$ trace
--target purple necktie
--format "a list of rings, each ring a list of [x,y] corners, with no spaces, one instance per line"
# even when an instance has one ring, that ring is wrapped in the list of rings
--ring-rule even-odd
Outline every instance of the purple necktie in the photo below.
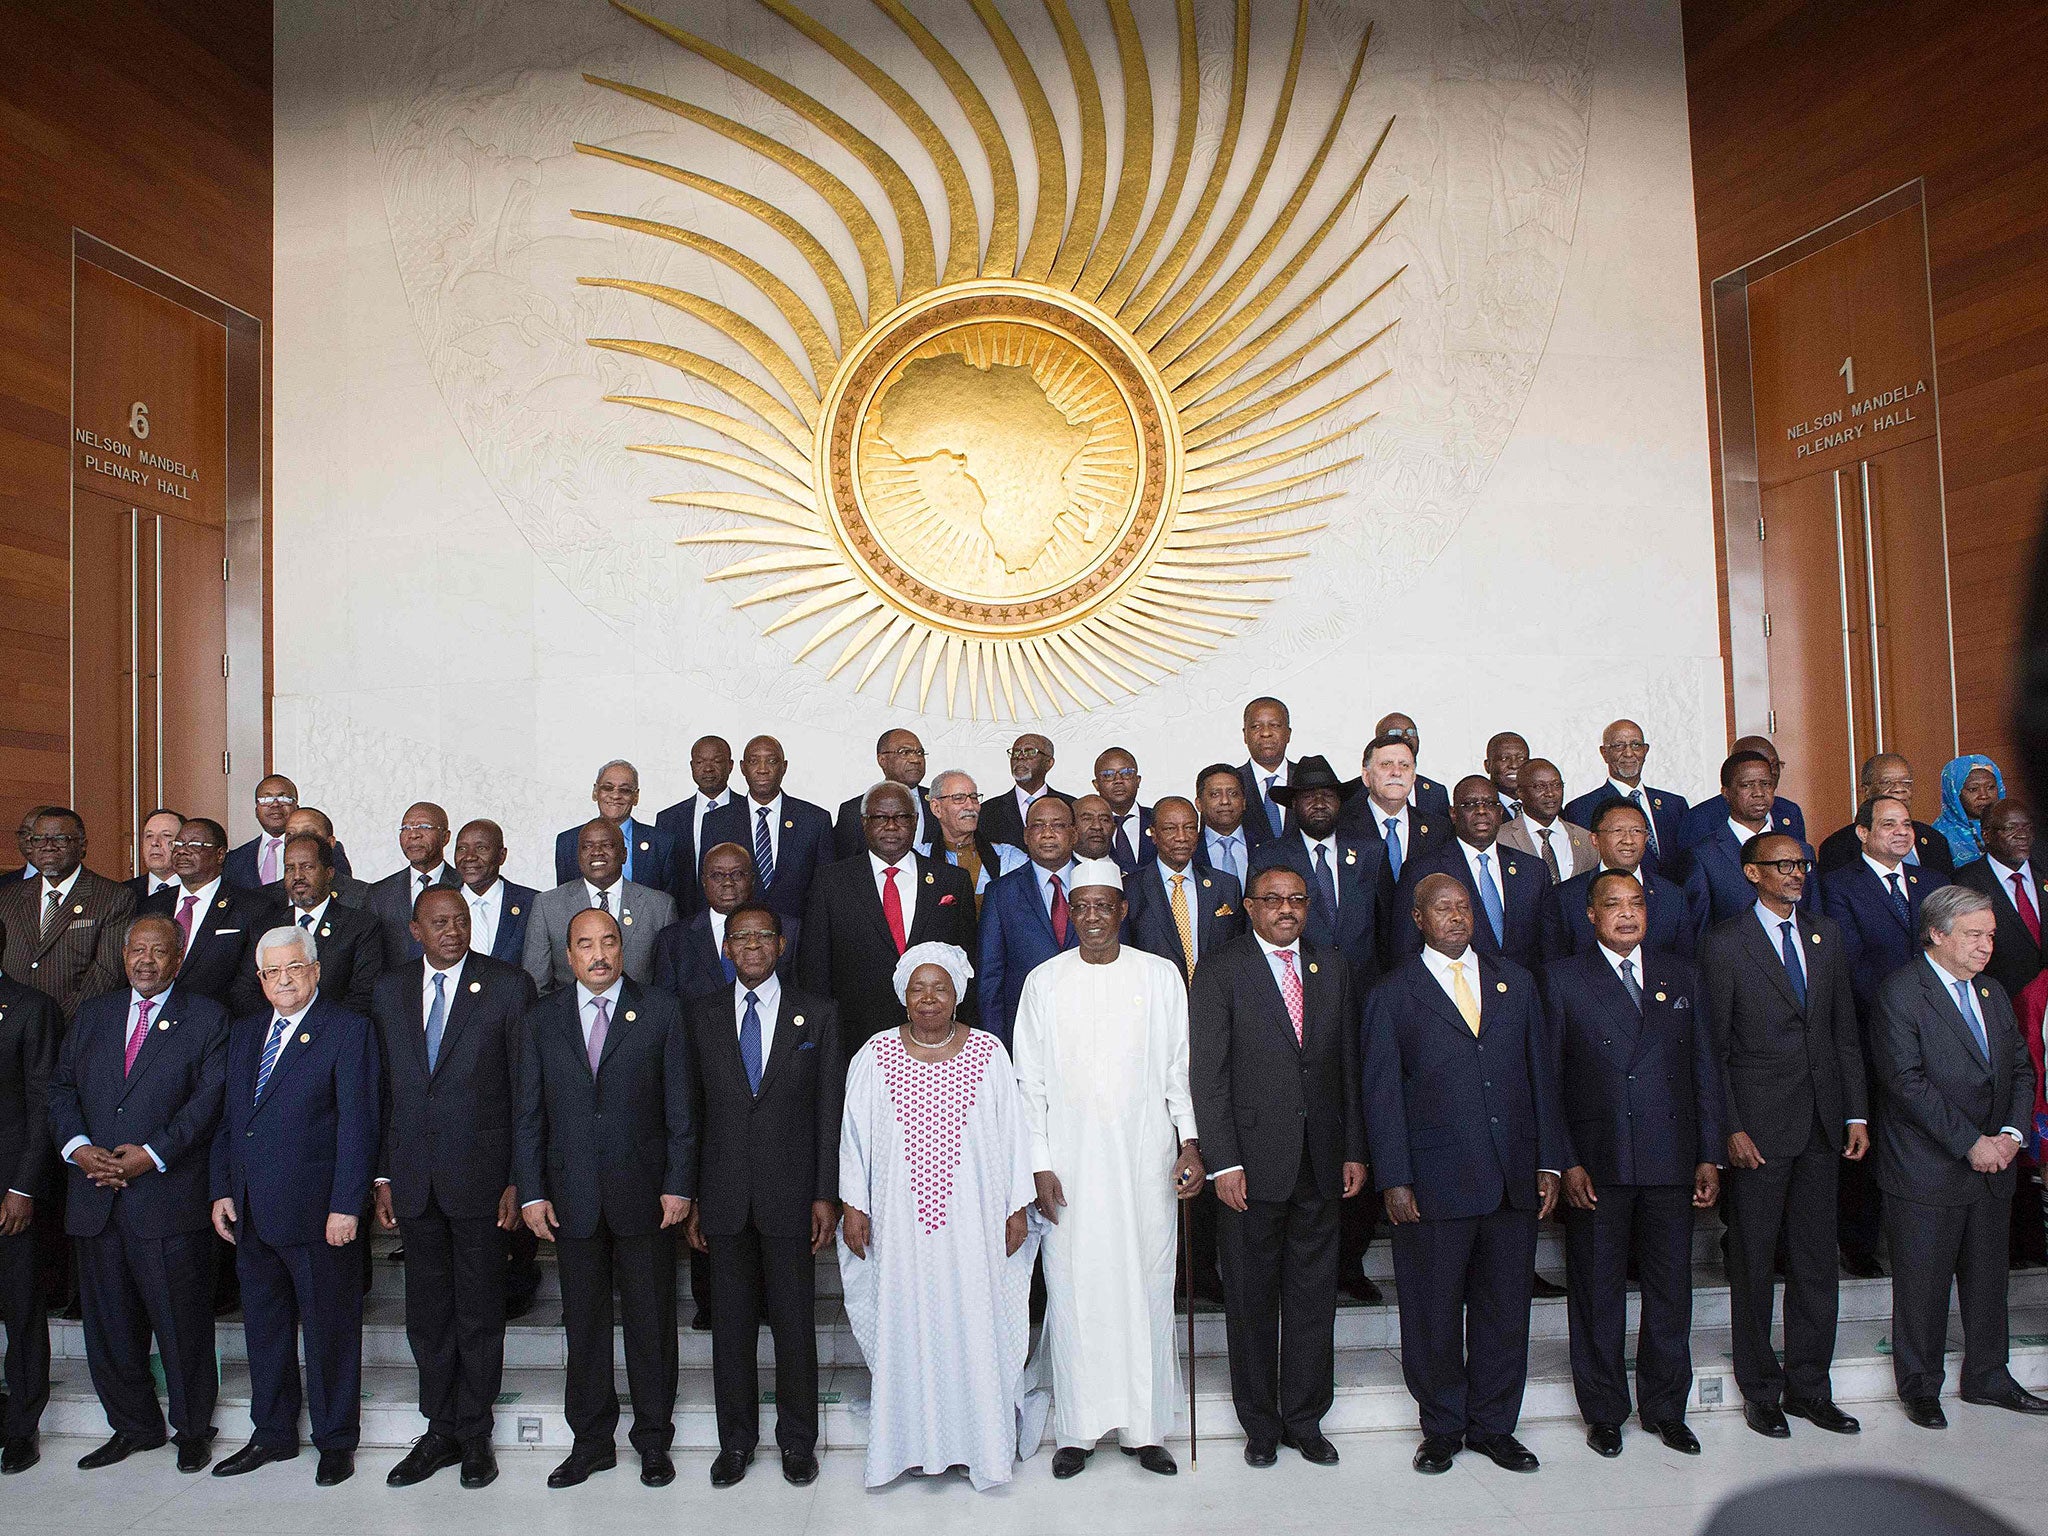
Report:
[[[591,999],[596,1016],[588,1037],[588,1061],[593,1076],[597,1074],[608,1032],[608,1017],[611,1004],[607,998],[600,996]]]
[[[145,998],[137,1002],[137,1022],[126,1044],[124,1059],[124,1078],[130,1075],[141,1046],[148,1033],[150,1011],[155,1007],[154,1000]]]

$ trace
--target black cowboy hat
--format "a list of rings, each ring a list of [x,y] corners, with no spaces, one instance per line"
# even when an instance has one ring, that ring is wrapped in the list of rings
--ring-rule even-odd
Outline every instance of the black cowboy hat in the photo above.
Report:
[[[1347,800],[1361,787],[1359,780],[1340,781],[1324,756],[1314,755],[1298,760],[1288,785],[1275,785],[1269,793],[1272,800],[1283,806],[1291,806],[1296,795],[1306,790],[1329,789],[1337,792],[1340,802]]]

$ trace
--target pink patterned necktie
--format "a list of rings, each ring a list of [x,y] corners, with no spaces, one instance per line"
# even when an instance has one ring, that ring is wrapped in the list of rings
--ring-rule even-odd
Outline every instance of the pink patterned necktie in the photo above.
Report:
[[[142,1044],[147,1036],[151,1011],[155,1006],[154,999],[140,999],[137,1005],[137,1021],[126,1043],[124,1062],[124,1078],[130,1075]]]
[[[266,836],[264,840],[264,846],[261,870],[261,881],[266,884],[273,883],[279,878],[278,861],[279,840]]]
[[[1298,1046],[1303,1043],[1304,993],[1294,954],[1291,950],[1275,951],[1283,966],[1281,989]]]
[[[195,895],[187,893],[182,896],[181,904],[176,915],[176,920],[183,934],[185,949],[188,953],[192,934],[193,910],[197,899]]]

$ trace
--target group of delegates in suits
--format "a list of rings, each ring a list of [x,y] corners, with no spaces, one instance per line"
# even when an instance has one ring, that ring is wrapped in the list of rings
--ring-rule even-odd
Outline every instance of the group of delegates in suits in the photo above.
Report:
[[[255,1435],[215,1476],[297,1457],[304,1404],[324,1486],[350,1477],[358,1435],[367,1222],[399,1233],[425,1433],[387,1479],[404,1487],[456,1466],[466,1488],[488,1484],[507,1321],[531,1305],[539,1243],[552,1243],[561,1277],[570,1451],[548,1483],[569,1488],[616,1464],[615,1319],[643,1483],[672,1481],[680,1253],[689,1252],[696,1326],[712,1333],[720,1488],[743,1479],[759,1443],[758,1330],[773,1334],[777,1449],[790,1482],[817,1476],[816,1257],[837,1243],[849,1315],[873,1378],[867,1481],[964,1466],[977,1488],[1003,1483],[1051,1422],[1064,1479],[1109,1435],[1148,1472],[1172,1473],[1174,1203],[1186,1203],[1196,1244],[1186,1283],[1221,1300],[1246,1461],[1338,1461],[1329,1439],[1336,1298],[1381,1299],[1362,1262],[1383,1211],[1391,1230],[1404,1371],[1423,1429],[1416,1470],[1441,1473],[1467,1447],[1516,1472],[1538,1465],[1518,1439],[1539,1220],[1565,1223],[1573,1379],[1594,1451],[1620,1455],[1626,1418],[1685,1453],[1695,1213],[1722,1206],[1737,1384],[1758,1433],[1859,1427],[1831,1398],[1838,1268],[1892,1264],[1896,1387],[1914,1423],[1939,1427],[1948,1285],[1961,1280],[1965,1400],[2048,1413],[2007,1370],[2005,1257],[2020,1156],[2048,1125],[2039,1090],[2044,976],[2031,818],[1984,758],[1948,764],[1938,823],[1912,820],[1910,767],[1884,755],[1865,765],[1858,816],[1813,854],[1768,741],[1738,741],[1702,806],[1642,779],[1649,745],[1627,719],[1602,734],[1605,783],[1567,803],[1561,773],[1512,732],[1489,741],[1482,770],[1446,787],[1419,774],[1414,720],[1382,718],[1352,780],[1291,747],[1286,706],[1267,697],[1243,712],[1247,755],[1146,806],[1135,755],[1112,747],[1080,797],[1052,787],[1053,742],[1019,736],[999,795],[957,770],[932,777],[912,732],[883,734],[875,786],[831,812],[787,793],[781,745],[757,736],[738,757],[716,736],[692,747],[693,794],[642,822],[633,765],[607,762],[593,782],[594,818],[559,834],[552,890],[507,882],[501,829],[415,803],[397,828],[404,868],[372,885],[354,879],[330,823],[278,775],[257,788],[258,837],[232,850],[217,822],[156,811],[143,824],[144,872],[125,885],[92,874],[77,814],[40,806],[22,824],[24,875],[0,884],[0,1315],[8,1335],[0,1472],[33,1466],[50,1371],[37,1207],[73,1240],[89,1367],[113,1435],[80,1463],[99,1468],[174,1440],[181,1471],[209,1466],[218,1383],[213,1272],[229,1252],[248,1348]],[[1030,1277],[1042,1253],[1049,1295],[1038,1353],[1030,1352]],[[1632,1275],[1643,1296],[1630,1393],[1625,1292]],[[1788,1318],[1782,1360],[1769,1334],[1780,1263]],[[1117,1323],[1074,1303],[1123,1288]]]

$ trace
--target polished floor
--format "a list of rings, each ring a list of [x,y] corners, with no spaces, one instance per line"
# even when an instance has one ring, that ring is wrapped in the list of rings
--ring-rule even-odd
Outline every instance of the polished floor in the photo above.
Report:
[[[1985,1501],[2020,1529],[2048,1536],[2048,1423],[1949,1401],[1946,1433],[1914,1429],[1892,1403],[1855,1404],[1866,1428],[1856,1438],[1830,1436],[1795,1421],[1790,1442],[1764,1441],[1728,1412],[1694,1416],[1705,1454],[1683,1458],[1633,1429],[1620,1459],[1595,1458],[1570,1422],[1529,1425],[1524,1439],[1545,1461],[1535,1476],[1510,1475],[1467,1452],[1445,1476],[1423,1479],[1408,1468],[1415,1435],[1393,1430],[1336,1437],[1344,1463],[1325,1471],[1288,1454],[1269,1472],[1247,1469],[1232,1441],[1205,1442],[1200,1467],[1186,1467],[1168,1482],[1113,1453],[1100,1453],[1078,1479],[1056,1484],[1046,1453],[1025,1464],[1009,1488],[978,1496],[958,1478],[902,1481],[874,1494],[863,1490],[858,1453],[829,1453],[812,1488],[790,1488],[765,1453],[739,1488],[714,1492],[707,1483],[708,1455],[680,1455],[678,1483],[663,1491],[640,1487],[634,1457],[575,1491],[549,1492],[543,1482],[556,1454],[504,1451],[499,1482],[480,1492],[460,1489],[451,1470],[415,1490],[389,1490],[382,1481],[398,1452],[364,1452],[353,1481],[333,1490],[314,1487],[312,1454],[235,1480],[179,1476],[167,1449],[94,1474],[73,1468],[91,1440],[47,1438],[42,1465],[0,1484],[0,1530],[64,1531],[65,1536],[232,1532],[236,1536],[354,1536],[358,1532],[449,1536],[516,1531],[535,1536],[744,1529],[752,1536],[804,1533],[971,1531],[974,1536],[1162,1532],[1401,1532],[1405,1536],[1686,1536],[1725,1495],[1759,1481],[1813,1469],[1868,1468],[1913,1473],[1954,1485]]]

